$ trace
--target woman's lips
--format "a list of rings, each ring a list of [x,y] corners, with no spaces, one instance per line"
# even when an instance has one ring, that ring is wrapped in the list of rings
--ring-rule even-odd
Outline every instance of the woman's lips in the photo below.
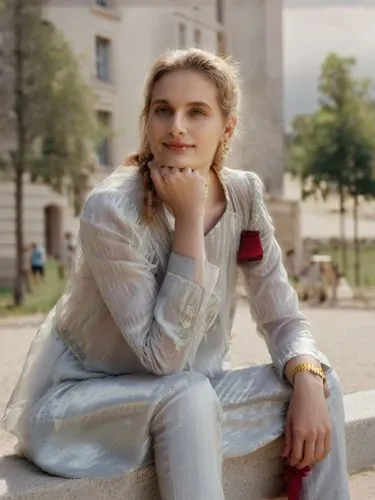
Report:
[[[193,147],[193,146],[185,144],[173,144],[163,143],[164,146],[170,151],[180,153],[184,152]]]

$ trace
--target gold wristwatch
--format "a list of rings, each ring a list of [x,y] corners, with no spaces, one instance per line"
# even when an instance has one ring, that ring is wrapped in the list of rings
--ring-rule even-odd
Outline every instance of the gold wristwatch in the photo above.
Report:
[[[324,372],[322,368],[317,366],[312,363],[300,363],[295,366],[295,367],[292,372],[292,382],[294,386],[294,379],[296,374],[301,372],[306,371],[310,372],[318,376],[323,380],[323,384],[325,385],[327,384],[327,380]]]

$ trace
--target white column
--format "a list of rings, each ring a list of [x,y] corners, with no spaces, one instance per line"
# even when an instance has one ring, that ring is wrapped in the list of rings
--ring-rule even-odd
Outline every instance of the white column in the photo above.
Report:
[[[242,113],[240,122],[238,143],[234,150],[233,164],[239,168],[257,172],[262,178],[270,194],[281,196],[283,192],[283,172],[284,168],[283,141],[283,76],[282,53],[282,0],[226,0],[226,23],[229,34],[229,51],[240,64],[242,83]]]

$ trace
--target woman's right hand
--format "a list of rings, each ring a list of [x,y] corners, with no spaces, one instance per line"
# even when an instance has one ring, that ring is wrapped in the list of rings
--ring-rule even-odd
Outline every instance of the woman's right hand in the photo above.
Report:
[[[171,167],[159,166],[153,160],[149,165],[152,180],[158,195],[171,211],[176,219],[182,219],[203,217],[205,212],[206,195],[205,180],[201,174],[188,168],[180,169]]]

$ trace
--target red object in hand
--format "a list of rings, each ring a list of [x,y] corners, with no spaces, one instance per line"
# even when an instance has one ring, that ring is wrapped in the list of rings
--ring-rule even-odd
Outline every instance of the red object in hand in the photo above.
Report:
[[[303,478],[307,476],[311,471],[310,467],[306,467],[302,469],[298,469],[294,467],[287,465],[285,471],[287,487],[287,496],[288,500],[301,500],[302,488],[302,484]]]
[[[259,231],[250,230],[246,230],[241,233],[240,241],[240,245],[237,258],[238,264],[253,261],[261,261],[263,258],[263,249],[262,245]]]

